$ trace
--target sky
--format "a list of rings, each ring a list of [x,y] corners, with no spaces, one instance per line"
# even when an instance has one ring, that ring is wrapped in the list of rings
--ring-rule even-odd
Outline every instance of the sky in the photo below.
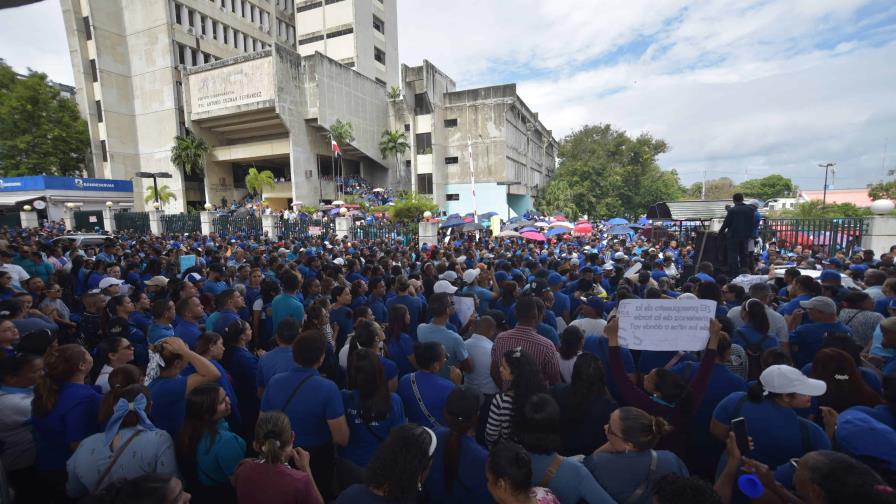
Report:
[[[587,124],[608,123],[635,136],[645,131],[668,142],[670,150],[659,159],[662,168],[677,170],[686,185],[706,178],[729,177],[738,182],[777,173],[787,176],[804,189],[821,189],[825,173],[818,163],[835,162],[834,188],[858,188],[887,177],[887,169],[896,169],[896,5],[892,0],[550,0],[451,0],[399,0],[399,59],[414,66],[425,58],[450,75],[463,88],[516,82],[521,97],[559,140]],[[0,56],[22,72],[27,66],[44,72],[59,82],[72,83],[71,67],[58,0],[46,0],[39,4],[0,11]]]

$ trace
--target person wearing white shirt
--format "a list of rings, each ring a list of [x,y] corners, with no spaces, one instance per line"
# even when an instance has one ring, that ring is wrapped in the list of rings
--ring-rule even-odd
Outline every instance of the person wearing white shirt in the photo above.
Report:
[[[0,252],[0,270],[10,273],[13,285],[17,287],[21,288],[23,283],[30,278],[30,275],[20,266],[11,263],[13,255],[10,251],[4,250]]]
[[[494,395],[500,391],[490,375],[491,359],[492,348],[496,330],[496,323],[490,316],[482,316],[476,321],[475,332],[464,344],[473,364],[473,371],[465,373],[465,382],[475,387],[484,395]]]
[[[778,342],[785,343],[789,342],[789,333],[786,322],[783,316],[769,306],[768,303],[771,297],[771,290],[768,284],[764,282],[760,282],[750,286],[748,291],[751,298],[757,299],[765,305],[765,309],[770,325],[770,334],[778,338]],[[727,316],[736,330],[747,323],[740,316],[741,306],[735,306],[728,312]]]
[[[595,295],[587,299],[580,307],[581,313],[584,317],[572,321],[570,325],[577,327],[584,333],[585,337],[594,336],[603,336],[607,322],[601,318],[603,314],[603,301]]]

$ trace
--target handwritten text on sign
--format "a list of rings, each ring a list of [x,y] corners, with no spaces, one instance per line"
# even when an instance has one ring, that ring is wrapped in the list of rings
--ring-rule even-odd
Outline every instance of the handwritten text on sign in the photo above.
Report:
[[[707,300],[630,299],[622,301],[618,308],[620,345],[630,349],[660,351],[699,351],[705,348],[709,335],[709,321],[716,313],[716,301]]]

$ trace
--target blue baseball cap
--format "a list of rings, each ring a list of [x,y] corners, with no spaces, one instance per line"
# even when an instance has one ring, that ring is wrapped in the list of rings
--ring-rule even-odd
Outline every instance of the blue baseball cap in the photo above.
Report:
[[[496,271],[494,275],[495,280],[499,282],[505,282],[509,279],[509,275],[504,271]]]
[[[548,277],[548,281],[549,285],[553,285],[562,284],[563,282],[563,278],[559,273],[553,272],[551,273],[550,273]]]
[[[852,271],[857,272],[861,272],[863,273],[869,269],[869,266],[865,264],[853,264],[849,266],[849,270]]]
[[[896,431],[863,412],[854,410],[847,410],[840,414],[837,420],[836,440],[840,450],[858,458],[865,457],[873,457],[886,463],[890,469],[896,469]],[[854,379],[863,379],[859,377]]]
[[[841,275],[838,271],[832,270],[825,270],[820,273],[819,280],[822,283],[829,281],[834,281],[838,283],[841,282]]]
[[[604,303],[602,299],[596,296],[592,296],[586,299],[584,304],[597,312],[602,315],[604,307]]]
[[[823,264],[829,264],[837,267],[838,268],[842,268],[843,266],[843,262],[839,259],[835,257],[823,261]]]
[[[194,284],[206,282],[206,278],[201,276],[199,273],[192,272],[194,273],[189,273],[185,278],[185,280],[190,282]]]

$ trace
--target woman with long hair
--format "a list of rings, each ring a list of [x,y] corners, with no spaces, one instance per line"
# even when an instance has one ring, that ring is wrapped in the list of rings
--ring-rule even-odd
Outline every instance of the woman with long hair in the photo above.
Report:
[[[760,361],[762,353],[769,349],[779,346],[778,338],[771,333],[771,328],[766,309],[765,304],[754,298],[750,298],[741,305],[740,316],[744,324],[735,331],[732,337],[732,343],[740,346],[746,350],[748,362],[748,379],[755,380],[761,372]]]
[[[577,326],[572,325],[565,328],[560,336],[559,357],[559,362],[561,378],[562,382],[566,384],[570,383],[574,366],[578,356],[582,353],[584,342],[584,334],[581,328]]]
[[[499,366],[502,382],[509,385],[505,391],[495,395],[489,409],[485,437],[488,446],[493,446],[502,439],[515,439],[515,427],[521,421],[526,401],[535,394],[546,392],[545,384],[537,364],[530,354],[518,347],[505,352]]]
[[[349,289],[342,285],[337,285],[330,290],[331,307],[330,314],[331,323],[338,327],[334,349],[340,350],[346,342],[348,335],[352,332],[353,320],[353,312],[351,308],[352,295]]]
[[[590,353],[582,353],[576,360],[571,375],[571,382],[555,386],[551,392],[560,407],[562,428],[561,433],[562,443],[558,451],[562,456],[588,455],[607,441],[602,429],[595,429],[594,426],[607,424],[610,415],[617,407],[616,401],[609,395],[606,384],[606,375],[599,357]]]
[[[272,303],[274,298],[279,295],[281,290],[279,284],[273,279],[264,279],[261,284],[259,297],[254,301],[251,307],[252,311],[252,321],[253,333],[256,337],[256,347],[261,348],[268,348],[276,330],[273,326],[272,307]]]
[[[496,503],[500,504],[561,504],[556,496],[548,489],[541,486],[533,486],[532,460],[524,448],[517,444],[507,441],[503,441],[489,452],[487,461],[486,474],[488,490]]]
[[[482,396],[474,386],[458,386],[449,394],[445,407],[445,420],[447,429],[437,431],[438,444],[432,459],[432,466],[424,486],[424,492],[432,504],[447,504],[456,502],[487,503],[492,501],[488,491],[485,476],[485,468],[488,452],[475,441],[475,434],[478,423],[480,404]]]
[[[430,429],[412,424],[405,424],[392,429],[389,435],[373,456],[365,472],[365,484],[356,484],[349,487],[335,500],[335,504],[352,504],[361,502],[406,503],[416,502],[428,473],[437,442],[436,435]]]
[[[241,462],[234,475],[234,484],[239,504],[289,504],[298,503],[323,504],[323,498],[317,488],[311,472],[309,453],[299,447],[293,448],[295,438],[288,417],[280,411],[268,411],[260,414],[255,425],[253,447],[260,457],[256,459],[246,459]]]
[[[124,338],[112,336],[105,339],[98,344],[94,351],[94,363],[89,378],[89,382],[99,386],[103,394],[107,393],[110,389],[109,382],[109,374],[115,369],[129,363],[134,360],[134,348],[131,342]]]
[[[148,389],[140,383],[126,387],[114,390],[109,394],[114,405],[111,417],[106,422],[104,432],[95,434],[85,439],[67,462],[68,473],[67,492],[70,497],[79,498],[98,491],[115,480],[133,478],[150,473],[177,475],[177,467],[172,438],[167,432],[157,429],[147,418],[153,406]]]
[[[259,357],[247,349],[253,337],[252,329],[248,322],[241,319],[233,321],[226,326],[222,334],[222,340],[225,348],[222,362],[232,381],[232,387],[235,394],[242,424],[240,431],[248,436],[253,430],[260,406],[257,378]]]
[[[37,442],[37,453],[36,466],[47,487],[49,502],[64,501],[66,474],[65,463],[83,439],[99,430],[97,417],[101,396],[92,386],[84,383],[94,363],[91,355],[81,345],[67,344],[49,350],[44,357],[46,372],[39,377],[35,386],[32,407],[32,420]]]
[[[360,348],[354,351],[350,359],[348,390],[343,390],[342,395],[347,421],[350,429],[349,442],[346,446],[339,449],[340,455],[360,467],[366,467],[376,450],[385,439],[392,428],[407,422],[401,400],[396,394],[390,392],[381,359],[377,352],[368,348]]]
[[[414,353],[414,343],[408,333],[410,326],[410,315],[406,306],[401,304],[393,304],[389,309],[389,316],[386,334],[385,350],[388,357],[398,366],[399,376],[414,372],[417,368]]]
[[[221,363],[225,350],[222,336],[214,332],[204,332],[197,340],[195,349],[197,353],[210,362],[219,371],[219,378],[215,381],[227,394],[231,408],[227,419],[230,425],[231,430],[238,433],[242,433],[242,418],[240,414],[238,399],[232,382],[232,378]],[[188,376],[196,371],[192,364],[184,369],[181,374]]]
[[[672,431],[672,426],[663,418],[651,415],[640,409],[631,407],[622,407],[613,412],[609,420],[604,426],[607,442],[583,461],[585,466],[599,483],[616,502],[648,504],[652,501],[653,483],[658,477],[668,474],[688,475],[688,470],[683,461],[674,453],[664,450],[654,450],[662,437]]]
[[[104,337],[120,337],[125,338],[134,346],[134,360],[140,366],[145,366],[148,362],[148,341],[145,333],[136,324],[131,321],[131,315],[138,310],[131,298],[124,295],[118,295],[109,299],[102,314],[102,326]]]
[[[869,387],[859,372],[855,362],[849,354],[836,348],[825,348],[818,352],[813,359],[812,371],[809,377],[826,382],[827,386],[825,393],[818,398],[818,406],[831,408],[838,413],[854,406],[863,406],[874,407],[881,403],[881,397]]]
[[[383,367],[386,381],[389,391],[393,392],[397,389],[398,379],[398,366],[391,360],[380,355],[380,348],[385,338],[382,329],[376,322],[366,319],[360,319],[356,325],[354,335],[349,342],[347,356],[347,369],[349,373],[349,380],[351,380],[352,359],[355,353],[360,349],[368,349],[374,352],[378,357]]]
[[[188,488],[198,502],[213,502],[217,504],[236,502],[236,496],[232,486],[233,477],[237,467],[245,455],[246,445],[244,440],[229,430],[226,419],[231,413],[230,401],[225,391],[217,383],[206,383],[196,387],[187,395],[185,420],[178,441],[178,461],[181,472],[186,478]]]

